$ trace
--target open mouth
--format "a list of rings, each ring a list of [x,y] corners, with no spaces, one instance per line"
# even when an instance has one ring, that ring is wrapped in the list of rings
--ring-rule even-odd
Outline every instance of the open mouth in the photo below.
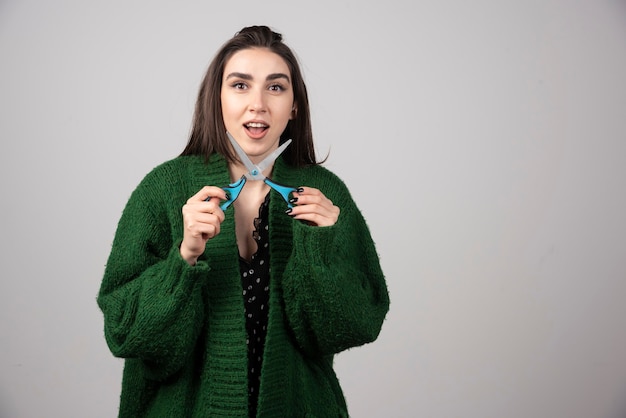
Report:
[[[268,125],[260,122],[249,122],[244,125],[248,132],[254,136],[258,136],[263,134],[269,127]]]

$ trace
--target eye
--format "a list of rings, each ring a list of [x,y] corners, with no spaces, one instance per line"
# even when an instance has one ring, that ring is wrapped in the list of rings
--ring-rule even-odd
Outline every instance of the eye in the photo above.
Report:
[[[281,92],[287,89],[282,85],[277,83],[278,84],[274,84],[270,85],[268,89],[271,91],[276,92]]]
[[[231,84],[231,87],[237,90],[243,90],[247,88],[247,86],[245,83],[241,82],[236,82]]]

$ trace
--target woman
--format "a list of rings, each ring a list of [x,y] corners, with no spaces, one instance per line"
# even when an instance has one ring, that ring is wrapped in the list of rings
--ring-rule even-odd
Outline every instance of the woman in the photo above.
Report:
[[[279,35],[267,27],[245,27],[221,48],[210,65],[200,89],[189,143],[180,156],[153,169],[136,188],[122,213],[97,301],[104,314],[106,340],[113,354],[125,360],[119,417],[262,417],[347,416],[347,406],[332,366],[334,353],[376,340],[389,306],[386,284],[368,227],[342,181],[318,164],[314,152],[306,88],[296,59]],[[264,174],[279,183],[296,186],[289,205],[264,182],[248,180],[230,209],[222,210],[219,204],[230,197],[221,187],[238,179],[248,171],[234,152],[226,133],[230,133],[252,162],[257,164],[290,138],[292,142]]]

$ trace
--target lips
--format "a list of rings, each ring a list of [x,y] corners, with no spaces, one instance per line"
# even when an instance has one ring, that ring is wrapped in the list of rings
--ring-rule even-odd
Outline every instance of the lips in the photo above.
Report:
[[[245,124],[244,125],[244,126],[248,133],[252,138],[259,138],[263,137],[269,126],[263,122],[249,122]]]

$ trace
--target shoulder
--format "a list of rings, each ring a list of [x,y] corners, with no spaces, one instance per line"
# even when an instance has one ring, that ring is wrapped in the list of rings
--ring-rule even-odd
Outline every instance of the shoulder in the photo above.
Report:
[[[140,185],[153,186],[166,186],[173,183],[187,182],[199,176],[206,176],[212,172],[221,173],[227,168],[223,157],[216,154],[207,161],[201,156],[180,156],[164,162],[156,166],[146,174]]]
[[[191,167],[199,163],[202,161],[200,157],[192,156],[180,156],[161,163],[148,172],[142,182],[150,181],[153,179],[159,178],[178,177],[185,174]]]
[[[288,182],[301,181],[305,180],[310,183],[313,182],[331,183],[339,185],[344,185],[343,181],[335,174],[325,167],[318,165],[312,165],[304,167],[295,167],[288,164],[282,159],[278,159],[275,164],[273,176],[278,181]]]
[[[220,157],[212,158],[207,162],[200,156],[180,156],[161,163],[150,170],[138,184],[132,194],[131,198],[153,203],[163,201],[186,199],[205,184],[209,184],[206,177],[212,171],[223,173],[227,171],[224,164],[219,162],[224,160]]]
[[[185,171],[185,165],[183,160],[179,157],[160,163],[147,172],[134,189],[129,199],[128,205],[136,204],[150,205],[154,207],[156,203],[161,201],[162,197],[168,195],[168,189],[175,188],[180,181],[178,180]]]

